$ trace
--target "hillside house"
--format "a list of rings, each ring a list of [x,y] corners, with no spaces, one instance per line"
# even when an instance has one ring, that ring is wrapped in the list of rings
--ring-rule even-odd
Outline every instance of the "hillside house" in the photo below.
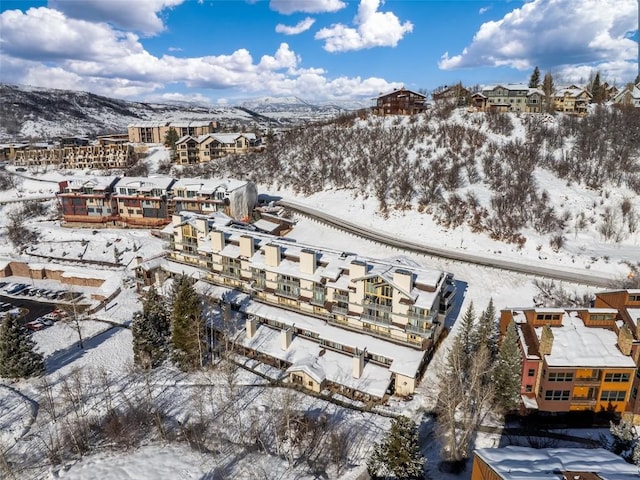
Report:
[[[472,93],[460,83],[457,84],[449,87],[446,86],[440,90],[432,93],[432,98],[435,103],[447,103],[459,106],[466,106],[470,101]]]
[[[553,99],[554,103],[554,109],[561,112],[583,116],[587,114],[589,104],[590,104],[592,96],[586,89],[571,85],[573,86],[563,87],[556,89]]]
[[[372,108],[372,113],[376,115],[412,115],[421,113],[426,110],[426,96],[422,94],[404,88],[400,88],[388,93],[382,94],[375,99],[376,103]]]
[[[428,358],[443,330],[444,321],[452,306],[456,291],[450,276],[440,271],[427,269],[405,258],[394,261],[380,261],[342,252],[302,245],[273,236],[217,223],[214,217],[182,212],[173,216],[171,231],[171,252],[162,268],[169,272],[181,273],[187,269],[192,277],[200,279],[220,295],[225,291],[248,296],[239,306],[247,321],[238,327],[245,333],[237,337],[237,346],[245,355],[279,367],[289,373],[291,381],[316,391],[332,387],[346,395],[361,395],[379,399],[389,390],[401,395],[413,394]]]
[[[621,106],[640,108],[640,83],[636,84],[630,84],[613,96],[612,102],[614,105]]]
[[[519,112],[540,113],[542,110],[542,102],[544,98],[544,92],[536,88],[530,88],[524,84],[507,84],[488,87],[482,90],[482,95],[484,98],[477,96],[472,97],[473,106],[484,106],[484,111],[507,112]]]

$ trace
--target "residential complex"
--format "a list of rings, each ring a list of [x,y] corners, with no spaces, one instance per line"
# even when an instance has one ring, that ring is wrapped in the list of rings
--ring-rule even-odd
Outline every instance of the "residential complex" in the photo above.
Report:
[[[640,83],[635,84],[630,84],[625,88],[621,90],[613,97],[613,101],[614,105],[625,106],[640,108]]]
[[[586,89],[572,85],[571,86],[559,88],[554,93],[553,101],[555,110],[566,113],[572,113],[580,115],[586,115],[588,107],[592,99],[592,95]]]
[[[545,96],[543,91],[537,88],[530,88],[526,85],[522,84],[505,84],[484,88],[481,93],[476,93],[471,96],[472,100],[472,107],[479,111],[514,112],[519,112],[540,113],[542,110],[542,102]]]
[[[640,356],[640,289],[597,293],[594,308],[540,308],[506,309],[501,311],[500,327],[503,334],[509,323],[514,322],[518,335],[523,364],[521,387],[523,411],[566,412],[586,410],[616,412],[640,421],[640,402],[638,398],[638,388],[637,369]]]
[[[254,183],[236,180],[190,179],[177,179],[162,176],[140,177],[113,177],[73,177],[59,183],[59,191],[57,195],[61,205],[64,224],[72,224],[80,227],[82,224],[142,227],[157,227],[166,225],[171,222],[173,212],[184,209],[199,211],[222,212],[236,219],[247,219],[257,202],[257,190]]]
[[[251,150],[255,150],[261,147],[261,140],[253,133],[216,133],[197,136],[188,135],[179,139],[176,143],[177,158],[176,162],[183,165],[209,162],[210,160],[233,154],[239,154],[246,153]]]
[[[246,296],[240,307],[247,317],[241,328],[242,334],[234,336],[237,348],[253,359],[274,365],[286,371],[292,381],[315,391],[333,389],[348,396],[380,399],[388,392],[404,395],[413,393],[429,357],[442,332],[445,317],[451,308],[455,294],[455,287],[451,277],[440,271],[429,270],[404,257],[389,261],[374,260],[353,254],[303,245],[277,237],[226,225],[216,217],[183,212],[174,215],[172,225],[167,227],[171,240],[171,251],[161,267],[171,274],[188,271],[190,275],[212,286],[242,293]],[[148,279],[156,278],[141,265],[138,273]]]
[[[178,137],[191,136],[198,136],[213,133],[217,130],[218,126],[217,121],[180,121],[166,122],[146,121],[128,125],[128,138],[130,143],[158,143],[163,144],[167,135],[171,129],[175,130]]]
[[[640,479],[640,474],[637,466],[627,463],[622,457],[602,448],[535,448],[515,446],[509,446],[502,448],[489,448],[479,449],[474,452],[474,457],[471,480],[522,480],[526,479],[537,480],[627,480]]]

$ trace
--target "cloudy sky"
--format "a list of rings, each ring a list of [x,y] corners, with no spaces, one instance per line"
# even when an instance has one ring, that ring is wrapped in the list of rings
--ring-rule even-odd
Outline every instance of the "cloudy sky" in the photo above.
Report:
[[[637,0],[505,0],[501,1],[449,0],[101,0],[55,0],[41,1],[1,0],[0,5],[0,82],[89,91],[104,95],[142,101],[185,100],[222,104],[262,96],[296,96],[316,102],[369,98],[397,86],[428,90],[460,81],[469,85],[527,81],[535,65],[553,74],[557,82],[583,82],[597,69],[607,81],[623,84],[634,79],[637,72]]]

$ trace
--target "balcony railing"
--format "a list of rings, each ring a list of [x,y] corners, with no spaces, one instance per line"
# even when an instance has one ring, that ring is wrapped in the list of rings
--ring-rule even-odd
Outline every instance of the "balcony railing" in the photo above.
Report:
[[[578,385],[599,385],[601,381],[600,377],[576,377],[575,380],[575,384]]]
[[[388,325],[392,322],[390,318],[385,318],[380,316],[372,315],[367,313],[363,313],[362,315],[361,313],[361,319],[365,321],[382,325]]]
[[[300,295],[299,294],[299,289],[287,290],[288,289],[277,288],[276,291],[276,295],[292,299],[298,299]]]
[[[348,308],[342,307],[335,305],[332,308],[332,313],[340,315],[347,315],[348,311]]]
[[[412,333],[417,334],[422,337],[427,338],[431,338],[433,335],[433,328],[429,327],[430,328],[422,328],[422,327],[410,324],[406,324],[406,331]]]
[[[392,307],[375,303],[370,303],[362,305],[365,309],[383,313],[389,313],[389,315],[392,311]]]
[[[349,302],[349,296],[344,294],[334,293],[333,297],[336,302]]]
[[[597,398],[593,397],[579,397],[573,396],[575,397],[571,397],[571,402],[575,404],[586,405],[595,405],[597,402]]]
[[[324,307],[325,303],[325,298],[318,298],[312,297],[309,301],[309,303],[313,305],[318,306]]]

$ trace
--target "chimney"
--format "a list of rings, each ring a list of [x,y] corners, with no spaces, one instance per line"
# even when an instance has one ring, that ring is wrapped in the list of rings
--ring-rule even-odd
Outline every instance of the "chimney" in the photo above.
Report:
[[[354,260],[350,263],[349,272],[349,276],[351,280],[366,275],[367,271],[367,265],[365,261],[358,260]]]
[[[280,246],[275,244],[269,244],[265,246],[265,262],[267,266],[275,267],[279,266],[281,259],[281,255]]]
[[[195,222],[196,230],[204,235],[206,235],[207,231],[207,219],[205,218],[198,217]]]
[[[249,316],[248,316],[245,323],[246,329],[246,333],[247,339],[251,339],[256,334],[257,326],[257,319],[255,316],[251,315]]]
[[[406,292],[411,292],[413,276],[411,272],[403,269],[395,269],[393,276],[393,281],[398,287]]]
[[[353,358],[353,369],[352,374],[353,378],[359,379],[362,375],[364,367],[364,361],[366,353],[366,347],[363,351],[356,348]]]
[[[618,333],[617,345],[620,350],[624,355],[628,356],[631,354],[632,344],[634,339],[631,331],[625,323],[620,329]]]
[[[316,252],[312,250],[308,249],[303,249],[300,254],[300,272],[304,274],[314,274],[315,272],[317,260]]]
[[[541,357],[542,356],[551,354],[553,345],[554,337],[553,333],[549,325],[544,325],[541,332],[538,349]]]
[[[143,257],[138,255],[138,256],[135,257],[136,266],[138,266],[142,264],[144,260],[143,261]]]
[[[224,232],[217,230],[213,230],[211,233],[211,245],[214,252],[219,252],[224,249],[225,243]]]
[[[286,351],[289,347],[291,343],[292,339],[292,327],[288,327],[284,329],[282,329],[280,334],[281,342],[281,349]]]
[[[242,235],[239,240],[240,252],[240,256],[247,258],[251,258],[255,253],[254,246],[254,240],[252,236],[246,235]]]

